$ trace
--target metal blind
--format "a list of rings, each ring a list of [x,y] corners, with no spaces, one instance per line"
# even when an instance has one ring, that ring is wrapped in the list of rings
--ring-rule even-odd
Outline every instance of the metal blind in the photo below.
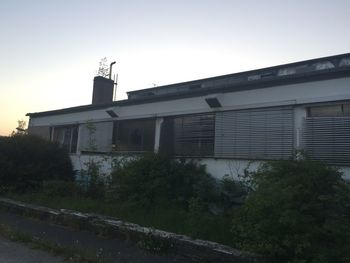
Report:
[[[215,131],[215,157],[249,159],[287,159],[292,155],[293,149],[293,111],[290,106],[285,108],[277,108],[259,109],[235,111],[220,112],[216,114]]]
[[[79,151],[100,152],[110,152],[112,147],[112,138],[113,122],[101,122],[97,123],[89,124],[93,127],[89,130],[86,123],[80,126],[79,142]]]
[[[214,114],[200,114],[198,115],[193,115],[189,116],[181,117],[174,119],[174,143],[175,145],[174,150],[176,155],[203,156],[212,156],[213,152],[214,134]]]
[[[305,149],[310,158],[316,160],[325,161],[332,164],[345,165],[350,164],[350,117],[310,117],[305,119],[304,139]]]
[[[215,115],[211,113],[206,113],[202,114],[197,114],[171,117],[165,118],[162,127],[160,141],[160,152],[180,156],[213,156],[214,150],[214,145]]]

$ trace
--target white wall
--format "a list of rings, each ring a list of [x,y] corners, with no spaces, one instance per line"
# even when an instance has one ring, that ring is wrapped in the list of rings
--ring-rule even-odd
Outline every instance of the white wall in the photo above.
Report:
[[[159,117],[171,115],[216,111],[231,110],[288,105],[294,105],[294,132],[295,136],[294,145],[296,149],[302,147],[303,119],[306,115],[305,107],[303,104],[344,100],[350,100],[350,78],[336,79],[280,86],[220,94],[215,94],[221,103],[223,107],[214,110],[209,107],[205,101],[206,96],[143,104],[126,106],[116,106],[112,108],[119,117],[116,119],[129,119],[147,117]],[[111,121],[110,117],[105,111],[106,109],[88,111],[43,117],[31,118],[30,122],[30,126],[40,126],[85,123],[89,120],[98,121]],[[200,160],[201,163],[206,164],[208,171],[214,176],[219,178],[226,174],[232,174],[236,170],[240,172],[248,165],[248,161],[241,161],[209,158]],[[74,164],[75,169],[81,169],[84,163],[90,158],[105,158],[101,156],[97,157],[90,156],[72,155],[72,159]],[[108,160],[104,159],[102,164],[107,173],[110,167]],[[346,177],[350,179],[350,167],[343,167]],[[159,121],[157,131],[157,138],[159,138],[159,128],[161,121]],[[259,163],[254,163],[250,165],[256,168]],[[156,142],[155,149],[159,146]]]
[[[223,106],[219,109],[214,110],[209,107],[205,101],[206,96],[197,97],[135,105],[125,106],[115,106],[113,109],[119,117],[118,119],[124,119],[148,117],[162,116],[204,112],[239,109],[300,104],[341,100],[350,99],[350,78],[342,78],[340,79],[328,80],[304,83],[243,91],[220,94],[216,94],[218,98]],[[104,109],[98,109],[89,111],[42,117],[31,118],[30,125],[32,126],[55,125],[73,123],[83,123],[89,120],[102,121],[111,119]]]
[[[261,163],[260,161],[239,160],[235,159],[225,159],[205,158],[200,159],[194,159],[197,163],[205,165],[207,172],[211,174],[215,178],[219,179],[226,175],[230,176],[232,178],[237,180],[239,179],[239,175],[243,175],[244,169],[248,168],[248,170],[253,171],[257,169]],[[74,169],[77,170],[86,169],[86,164],[91,160],[93,160],[101,165],[101,171],[102,175],[108,176],[110,174],[112,166],[112,158],[117,158],[109,155],[89,155],[71,154],[71,158],[73,163]],[[339,167],[344,174],[344,179],[350,180],[350,167]]]

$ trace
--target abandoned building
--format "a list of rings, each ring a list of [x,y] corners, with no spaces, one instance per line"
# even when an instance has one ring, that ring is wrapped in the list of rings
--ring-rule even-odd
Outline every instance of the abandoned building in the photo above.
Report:
[[[28,132],[56,142],[70,152],[75,169],[81,169],[84,164],[84,160],[117,154],[121,156],[153,151],[196,160],[201,163],[206,164],[208,172],[217,177],[229,174],[235,175],[251,161],[286,159],[290,158],[295,150],[304,149],[310,158],[337,165],[343,169],[346,178],[350,178],[350,53],[315,59],[244,72],[128,92],[128,100],[113,101],[114,81],[103,77],[94,77],[92,104],[56,110],[26,114],[30,117]]]

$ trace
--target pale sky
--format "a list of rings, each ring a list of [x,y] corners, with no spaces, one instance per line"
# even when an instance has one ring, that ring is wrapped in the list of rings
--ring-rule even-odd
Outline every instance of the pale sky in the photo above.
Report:
[[[346,0],[190,0],[127,0],[123,1],[113,0],[0,0],[0,135],[7,135],[17,127],[17,120],[26,119],[25,114],[29,112],[37,112],[82,105],[91,104],[93,79],[101,59],[106,56],[109,62],[116,60],[115,71],[119,76],[117,99],[125,99],[127,91],[186,81],[309,59],[350,52],[350,1]]]

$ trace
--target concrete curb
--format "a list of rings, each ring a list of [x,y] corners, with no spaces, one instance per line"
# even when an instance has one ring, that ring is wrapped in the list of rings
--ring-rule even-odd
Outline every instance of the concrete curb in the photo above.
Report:
[[[58,224],[91,231],[101,235],[106,235],[132,241],[137,242],[150,238],[169,245],[173,249],[181,256],[194,262],[215,262],[250,263],[261,263],[266,262],[262,256],[251,253],[240,251],[231,247],[219,244],[214,242],[196,239],[191,239],[190,237],[150,228],[131,223],[124,222],[115,218],[89,213],[85,213],[64,209],[58,210],[36,205],[24,203],[5,198],[0,198],[0,207],[13,212]]]

